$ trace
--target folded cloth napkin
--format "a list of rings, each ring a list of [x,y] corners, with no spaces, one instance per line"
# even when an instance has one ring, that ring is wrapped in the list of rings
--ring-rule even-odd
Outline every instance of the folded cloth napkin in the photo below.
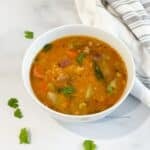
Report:
[[[138,79],[136,79],[135,84],[131,93],[134,96],[150,107],[150,13],[150,0],[94,0],[75,0],[77,8],[78,13],[82,23],[100,28],[106,31],[111,33],[115,36],[120,39],[128,46],[132,53],[136,66],[136,70]]]

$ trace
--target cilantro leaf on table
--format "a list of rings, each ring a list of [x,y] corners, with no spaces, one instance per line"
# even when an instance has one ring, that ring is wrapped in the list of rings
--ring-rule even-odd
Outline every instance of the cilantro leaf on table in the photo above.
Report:
[[[90,140],[85,140],[83,143],[84,150],[96,150],[96,143],[95,145],[94,141]]]
[[[8,101],[8,106],[13,107],[11,108],[16,108],[20,105],[18,105],[18,100],[15,98],[10,98]]]
[[[30,144],[30,136],[29,132],[26,128],[22,128],[20,131],[19,138],[20,144]]]
[[[24,37],[27,39],[33,39],[34,37],[34,33],[31,31],[24,31]]]
[[[14,112],[14,116],[20,119],[21,117],[22,119],[23,115],[20,109],[18,107]]]

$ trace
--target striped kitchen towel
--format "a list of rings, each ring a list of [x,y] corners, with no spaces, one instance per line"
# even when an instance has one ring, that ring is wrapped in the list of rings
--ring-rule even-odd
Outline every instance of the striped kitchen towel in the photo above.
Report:
[[[97,27],[102,29],[108,32],[110,32],[115,36],[120,39],[128,46],[131,51],[135,61],[136,67],[137,76],[140,81],[136,79],[136,83],[132,92],[133,95],[138,98],[145,103],[150,106],[150,0],[75,0],[77,6],[77,10],[80,17],[81,21],[85,24]]]
[[[136,37],[139,42],[140,43],[141,47],[139,50],[141,54],[139,58],[141,61],[138,69],[137,72],[138,77],[141,79],[144,84],[150,88],[150,13],[150,0],[111,0],[107,0],[110,5],[118,15],[120,18],[127,26]],[[107,3],[105,1],[104,5],[107,7]]]

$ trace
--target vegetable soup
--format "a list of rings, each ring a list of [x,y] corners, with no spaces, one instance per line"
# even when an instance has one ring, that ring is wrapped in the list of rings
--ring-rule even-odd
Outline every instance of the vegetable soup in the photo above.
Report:
[[[40,101],[48,107],[56,111],[67,114],[78,115],[92,114],[95,113],[100,112],[110,107],[116,103],[119,99],[123,93],[126,86],[127,80],[127,72],[126,67],[124,62],[120,56],[111,46],[104,42],[100,40],[93,37],[83,36],[69,36],[67,37],[63,37],[45,45],[42,49],[37,55],[34,60],[31,69],[30,78],[32,87],[35,94]]]

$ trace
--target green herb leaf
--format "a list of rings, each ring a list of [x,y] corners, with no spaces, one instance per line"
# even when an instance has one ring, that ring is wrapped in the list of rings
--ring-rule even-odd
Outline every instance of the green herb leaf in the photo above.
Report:
[[[114,89],[113,87],[108,85],[107,88],[107,92],[110,94],[112,94]]]
[[[96,143],[95,145],[94,141],[90,140],[85,140],[83,143],[84,150],[96,150]]]
[[[33,39],[34,37],[34,33],[31,31],[24,31],[24,37],[28,39]]]
[[[98,80],[104,79],[104,76],[101,70],[99,64],[98,66],[97,62],[94,61],[93,63],[93,67],[95,75]]]
[[[22,128],[20,131],[19,138],[20,144],[30,144],[30,137],[29,132],[26,128]]]
[[[46,44],[43,48],[43,51],[46,52],[52,49],[53,46],[52,43],[48,43],[50,44]]]
[[[112,94],[117,87],[116,80],[115,78],[114,80],[113,80],[108,84],[107,88],[107,92],[110,94]]]
[[[20,109],[18,107],[14,112],[14,116],[18,118],[22,118],[23,116],[23,115]]]
[[[59,92],[62,93],[67,96],[68,95],[70,95],[74,93],[75,92],[75,88],[72,86],[68,86],[58,89]]]
[[[8,101],[8,106],[13,107],[11,108],[16,108],[20,105],[18,105],[18,100],[15,98],[10,98]]]
[[[86,53],[80,52],[76,59],[77,63],[80,65],[82,65],[84,59],[86,55],[84,54]]]

